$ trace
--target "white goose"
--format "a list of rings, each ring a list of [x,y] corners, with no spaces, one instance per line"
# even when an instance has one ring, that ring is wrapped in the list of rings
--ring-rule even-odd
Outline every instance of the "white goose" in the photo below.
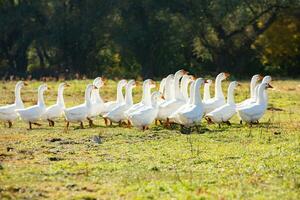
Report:
[[[237,86],[240,85],[238,82],[234,81],[229,84],[227,98],[227,103],[224,105],[218,108],[207,114],[205,118],[206,118],[208,122],[213,122],[219,124],[220,127],[220,123],[226,123],[230,125],[230,124],[229,120],[233,117],[236,112],[236,105],[234,99],[234,91]]]
[[[16,109],[21,109],[25,107],[21,98],[21,88],[25,85],[27,85],[28,84],[22,81],[19,81],[15,86],[15,100],[14,104],[4,106],[0,107],[0,120],[8,123],[10,129],[12,126],[12,122],[16,120],[18,116],[18,114],[16,111]]]
[[[157,116],[159,108],[158,101],[163,97],[160,92],[153,92],[151,96],[151,105],[149,106],[147,106],[140,110],[131,114],[129,117],[130,122],[131,120],[132,125],[143,130],[143,131],[147,130],[149,125],[154,121]]]
[[[117,97],[116,101],[112,101],[104,103],[103,108],[103,109],[100,114],[103,116],[107,114],[107,113],[111,111],[115,108],[125,102],[124,97],[122,91],[123,87],[126,86],[127,82],[127,81],[123,79],[119,81],[117,87]],[[105,123],[106,127],[107,126],[109,121],[105,118],[104,117]]]
[[[190,88],[192,91],[191,95],[190,102],[180,109],[180,111],[175,113],[174,115],[170,116],[170,120],[173,120],[182,125],[186,127],[189,127],[196,124],[200,122],[203,116],[204,110],[204,109],[200,94],[200,89],[201,85],[205,83],[204,79],[200,78],[197,78],[192,84]]]
[[[210,87],[212,83],[212,80],[208,79],[204,85],[204,91],[203,100],[204,102],[211,98],[210,91]]]
[[[216,77],[215,84],[215,94],[214,98],[209,99],[206,101],[204,101],[205,114],[206,113],[208,113],[221,106],[225,104],[225,98],[222,89],[222,81],[226,79],[230,75],[227,73],[221,73]]]
[[[57,100],[56,104],[53,105],[48,107],[42,117],[44,119],[48,121],[49,123],[50,128],[52,126],[53,128],[55,124],[54,120],[61,117],[65,108],[64,97],[63,98],[64,87],[69,87],[69,84],[65,83],[61,83],[60,85],[59,83],[58,91]]]
[[[132,113],[137,111],[142,108],[151,104],[151,89],[155,87],[156,85],[154,81],[150,79],[148,79],[143,82],[143,91],[142,98],[141,102],[137,103],[132,106],[125,112],[125,116],[127,117]]]
[[[66,128],[68,129],[70,121],[71,122],[78,123],[79,121],[81,129],[82,128],[84,128],[83,125],[83,121],[88,119],[88,115],[91,111],[92,105],[91,98],[90,98],[92,90],[97,88],[93,85],[91,84],[88,84],[85,91],[85,102],[82,104],[69,108],[64,109],[64,111],[66,122]]]
[[[262,79],[262,76],[258,74],[254,75],[251,79],[250,86],[250,98],[247,99],[237,104],[237,108],[240,108],[248,105],[252,103],[255,103],[256,99],[255,88],[257,84],[258,81]]]
[[[272,80],[271,76],[268,75],[263,78],[261,83],[270,83]],[[259,91],[259,89],[258,91],[259,86],[258,84],[255,88],[255,94],[256,92],[255,98],[256,96],[255,101],[255,103],[258,97]],[[266,103],[268,100],[268,96],[266,90],[264,90],[264,96]]]
[[[239,114],[238,110],[243,109],[241,108],[246,108],[256,103],[258,99],[259,93],[259,89],[258,89],[260,85],[261,84],[259,84],[255,86],[254,93],[254,98],[246,104],[242,106],[237,107],[237,113],[240,120],[240,124],[242,124],[242,120],[243,121],[240,115]],[[262,81],[261,83],[270,83],[272,80],[271,76],[265,76]],[[268,98],[266,90],[264,90],[264,101],[267,102],[268,102]]]
[[[126,86],[125,102],[116,107],[111,111],[103,116],[103,117],[108,119],[112,122],[119,123],[120,127],[122,122],[122,121],[127,119],[127,117],[125,115],[125,111],[129,109],[133,104],[132,93],[132,89],[137,86],[136,85],[134,80],[129,80]]]
[[[252,104],[249,105],[249,106],[238,109],[237,111],[242,120],[252,125],[254,123],[258,123],[259,119],[262,117],[265,112],[267,108],[267,105],[268,103],[265,95],[267,95],[265,91],[268,88],[272,88],[272,86],[268,83],[261,83],[258,88],[258,95],[256,103]]]
[[[192,80],[189,88],[190,92],[190,94],[189,101],[187,103],[182,106],[168,118],[170,122],[179,124],[181,123],[177,114],[184,110],[188,107],[189,107],[193,105],[194,97],[193,98],[194,86],[195,82],[196,81]]]
[[[45,112],[46,110],[46,106],[44,100],[43,94],[47,89],[47,85],[45,84],[43,84],[39,86],[38,91],[38,100],[37,105],[32,106],[27,108],[21,109],[17,109],[16,111],[20,116],[20,117],[24,122],[29,123],[29,129],[32,129],[32,124],[34,124],[39,126],[42,125],[36,122],[39,121]]]
[[[103,88],[104,83],[101,77],[97,77],[93,82],[93,85],[98,89],[93,89],[91,93],[91,100],[92,104],[91,113],[89,113],[88,117],[89,121],[89,125],[91,128],[94,124],[93,123],[93,119],[100,115],[103,110],[104,106],[104,102],[100,95],[99,91],[102,86]]]
[[[172,83],[174,80],[174,76],[175,75],[171,74],[167,76],[165,85],[165,89],[164,94],[165,100],[163,102],[167,101],[171,101],[174,97],[172,93],[173,90],[174,92],[174,88],[172,87]]]
[[[173,89],[175,97],[170,100],[167,100],[159,106],[158,119],[165,120],[167,120],[167,125],[168,123],[168,122],[167,118],[178,109],[183,105],[186,103],[182,93],[181,93],[179,85],[180,78],[187,73],[185,70],[180,70],[175,73],[174,81],[174,85]]]

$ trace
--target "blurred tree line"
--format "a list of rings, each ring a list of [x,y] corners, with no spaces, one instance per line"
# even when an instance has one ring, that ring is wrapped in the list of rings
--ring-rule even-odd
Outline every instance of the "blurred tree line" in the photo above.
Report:
[[[34,77],[82,74],[92,77],[99,75],[104,75],[108,77],[161,77],[180,68],[184,68],[196,74],[213,73],[221,71],[229,71],[240,77],[256,73],[269,73],[287,76],[299,76],[300,72],[300,30],[300,0],[128,0],[0,0],[0,77],[6,77],[13,75],[24,77],[30,75]]]

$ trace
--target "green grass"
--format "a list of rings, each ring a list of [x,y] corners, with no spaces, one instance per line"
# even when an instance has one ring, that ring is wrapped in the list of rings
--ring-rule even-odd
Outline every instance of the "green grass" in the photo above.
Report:
[[[27,130],[28,125],[19,121],[14,124],[12,130],[0,125],[0,199],[40,199],[44,198],[57,199],[203,199],[299,199],[300,189],[300,81],[275,81],[271,84],[276,88],[269,91],[269,107],[284,109],[280,111],[267,111],[260,124],[251,128],[245,125],[240,126],[235,115],[232,127],[224,125],[220,128],[215,125],[208,125],[203,121],[204,134],[194,133],[190,135],[183,135],[177,130],[167,130],[159,126],[152,126],[149,131],[142,132],[136,129],[130,129],[115,127],[110,128],[104,127],[101,117],[94,122],[99,126],[95,128],[78,129],[78,124],[72,124],[69,131],[65,133],[63,120],[55,127],[50,129],[45,121],[42,127],[38,127],[31,131]],[[65,99],[67,106],[82,103],[85,85],[92,80],[70,81],[72,87],[65,89]],[[2,82],[0,86],[0,105],[13,102],[13,90],[15,82]],[[27,106],[34,104],[36,100],[36,89],[41,82],[30,82],[30,85],[22,90],[22,96]],[[115,98],[116,83],[110,80],[101,91],[102,96],[107,100]],[[44,95],[48,105],[52,104],[56,98],[57,82],[48,82],[52,89]],[[248,96],[248,83],[244,82],[242,87],[237,90],[236,101],[242,100]],[[92,141],[93,136],[100,136],[103,143],[97,144]],[[140,85],[135,91],[135,101],[140,100]]]

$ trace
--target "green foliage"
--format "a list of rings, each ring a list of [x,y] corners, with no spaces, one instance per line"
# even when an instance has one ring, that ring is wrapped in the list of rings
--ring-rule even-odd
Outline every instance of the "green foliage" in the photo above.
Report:
[[[130,77],[141,75],[145,78],[150,77],[161,77],[180,68],[184,68],[195,73],[214,73],[226,70],[243,76],[264,71],[292,75],[299,69],[298,48],[292,47],[298,44],[299,29],[296,22],[299,17],[299,0],[288,0],[280,1],[276,0],[264,1],[232,0],[228,1],[218,0],[168,0],[164,1],[154,0],[141,1],[137,0],[88,0],[84,1],[72,0],[48,0],[44,1],[26,0],[2,0],[0,4],[0,76],[7,76],[12,74],[20,76],[31,74],[36,77],[43,76],[57,76],[62,73],[66,75],[78,73],[87,75],[91,77],[100,73],[112,78],[121,76]],[[279,28],[288,23],[295,25],[284,32],[285,38],[276,39]],[[280,47],[276,53],[268,51],[270,45]],[[114,60],[117,55],[120,61]]]

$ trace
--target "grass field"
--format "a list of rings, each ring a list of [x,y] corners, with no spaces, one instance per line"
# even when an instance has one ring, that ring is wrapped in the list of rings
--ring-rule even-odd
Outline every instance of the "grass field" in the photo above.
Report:
[[[300,81],[272,81],[274,89],[269,91],[269,109],[259,124],[252,127],[238,124],[238,118],[234,117],[232,126],[223,125],[220,129],[217,125],[209,125],[203,120],[203,132],[184,135],[177,130],[167,130],[160,126],[152,126],[150,130],[143,132],[136,129],[129,129],[117,127],[105,127],[101,118],[96,120],[97,127],[93,128],[78,129],[79,124],[72,124],[69,131],[65,133],[63,120],[51,129],[45,121],[42,127],[35,127],[32,131],[27,130],[28,125],[20,121],[15,123],[11,129],[6,128],[1,123],[0,132],[0,199],[151,199],[300,199]],[[68,107],[82,102],[85,86],[90,80],[70,81],[71,87],[65,90],[65,100]],[[0,85],[1,105],[13,102],[13,92],[15,82],[2,82]],[[32,82],[22,90],[22,96],[26,105],[31,105],[35,103],[37,97],[36,90],[40,82]],[[116,82],[109,81],[100,92],[106,101],[115,98]],[[49,82],[51,89],[44,95],[48,105],[52,104],[56,98],[57,82]],[[236,92],[236,100],[239,101],[247,97],[249,91],[247,82],[243,82],[242,86]],[[134,90],[135,102],[140,99],[141,94],[140,86]],[[94,142],[93,136],[100,136],[101,144]]]

